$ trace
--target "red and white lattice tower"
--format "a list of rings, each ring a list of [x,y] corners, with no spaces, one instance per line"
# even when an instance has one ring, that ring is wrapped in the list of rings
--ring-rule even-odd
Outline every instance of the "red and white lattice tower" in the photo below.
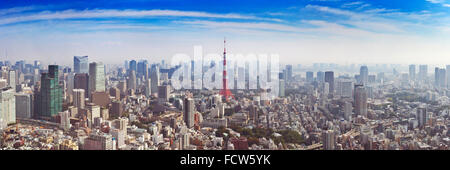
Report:
[[[220,95],[221,95],[228,101],[231,96],[232,99],[233,95],[230,90],[229,91],[227,84],[228,86],[227,81],[227,73],[226,69],[227,71],[226,60],[226,50],[225,43],[226,45],[226,41],[224,38],[224,45],[223,62],[223,87],[221,91],[220,90]]]

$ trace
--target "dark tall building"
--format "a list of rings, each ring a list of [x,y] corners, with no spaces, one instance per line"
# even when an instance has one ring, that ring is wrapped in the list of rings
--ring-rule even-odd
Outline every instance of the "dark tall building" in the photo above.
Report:
[[[109,112],[111,112],[111,116],[115,118],[121,117],[123,112],[123,106],[120,100],[113,100],[112,103],[111,111]]]
[[[83,89],[85,90],[85,94],[86,98],[88,95],[89,79],[89,75],[86,73],[77,73],[76,75],[75,73],[74,80],[74,89]]]
[[[191,98],[185,98],[184,100],[183,109],[184,113],[183,117],[187,127],[190,128],[194,126],[194,112],[195,107],[194,100]]]
[[[418,122],[419,127],[423,128],[426,124],[427,124],[429,115],[428,114],[426,107],[421,107],[417,108],[417,115],[416,115]]]
[[[62,85],[59,84],[59,77],[58,79],[59,73],[58,66],[56,65],[49,65],[48,68],[48,73],[42,73],[41,80],[41,85],[39,101],[40,107],[38,115],[38,118],[48,119],[62,111],[63,91]]]
[[[88,56],[74,56],[74,72],[77,73],[88,73]]]
[[[135,70],[133,71],[137,72],[137,64],[135,60],[131,60],[129,63],[129,70]]]
[[[141,60],[143,61],[139,61],[137,64],[137,77],[139,77],[139,78],[143,76],[146,78],[147,78],[148,74],[146,74],[148,71],[148,62],[145,60]]]
[[[325,74],[325,82],[329,83],[329,91],[330,93],[328,94],[334,94],[334,72],[332,71],[326,71]]]

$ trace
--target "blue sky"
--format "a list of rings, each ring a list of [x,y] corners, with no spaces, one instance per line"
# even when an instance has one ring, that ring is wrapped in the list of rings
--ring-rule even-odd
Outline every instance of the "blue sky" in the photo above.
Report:
[[[228,0],[224,1],[206,0],[171,0],[75,1],[61,0],[57,1],[41,0],[32,1],[2,0],[0,4],[0,57],[7,50],[9,59],[39,60],[69,64],[73,55],[89,55],[91,60],[103,61],[107,63],[122,63],[123,60],[132,58],[158,61],[163,58],[168,59],[177,53],[186,53],[192,55],[194,45],[202,45],[205,53],[220,53],[224,35],[228,40],[228,50],[232,53],[274,53],[279,54],[282,63],[290,63],[307,64],[315,62],[334,62],[342,64],[357,63],[424,63],[435,64],[450,63],[450,0],[277,0]]]

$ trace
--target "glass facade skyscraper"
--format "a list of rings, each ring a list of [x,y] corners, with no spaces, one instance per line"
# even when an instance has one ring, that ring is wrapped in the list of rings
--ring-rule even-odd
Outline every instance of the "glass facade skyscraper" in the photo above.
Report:
[[[88,73],[88,65],[89,61],[88,60],[88,56],[74,56],[74,72],[77,73]]]
[[[42,73],[41,80],[41,89],[40,94],[39,96],[40,100],[38,100],[40,106],[38,112],[39,118],[50,118],[55,115],[62,111],[63,93],[62,85],[59,84],[59,69],[58,65],[49,65],[48,68],[48,73]]]
[[[89,95],[93,92],[97,91],[98,92],[104,92],[105,90],[105,70],[104,66],[102,62],[94,62],[89,64]]]

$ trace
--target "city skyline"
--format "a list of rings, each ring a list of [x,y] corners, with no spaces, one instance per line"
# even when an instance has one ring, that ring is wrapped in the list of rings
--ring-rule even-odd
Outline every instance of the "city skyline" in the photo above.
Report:
[[[450,11],[450,0],[414,0],[407,2],[336,0],[313,0],[272,2],[264,0],[235,1],[147,0],[117,1],[55,1],[47,0],[28,2],[6,0],[0,8],[0,56],[4,47],[4,57],[0,58],[0,150],[264,150],[269,151],[267,155],[254,155],[248,152],[241,155],[225,155],[225,160],[194,154],[178,157],[180,165],[195,164],[196,159],[208,160],[208,166],[256,157],[268,163],[273,150],[450,150],[450,49]]]
[[[202,45],[205,53],[220,53],[222,49],[221,39],[226,36],[229,41],[228,46],[228,54],[239,53],[245,54],[276,53],[280,55],[280,63],[285,64],[292,62],[297,64],[326,62],[342,64],[351,63],[382,63],[431,64],[449,63],[450,47],[449,13],[450,2],[443,0],[417,0],[405,2],[373,1],[308,0],[295,2],[248,1],[244,2],[230,1],[155,1],[98,1],[94,2],[80,1],[73,3],[66,1],[45,1],[27,2],[5,1],[0,10],[0,56],[8,56],[6,60],[41,60],[70,65],[73,56],[90,56],[92,61],[101,61],[106,64],[121,63],[125,59],[146,59],[152,61],[168,60],[177,53],[192,55],[195,45]]]

